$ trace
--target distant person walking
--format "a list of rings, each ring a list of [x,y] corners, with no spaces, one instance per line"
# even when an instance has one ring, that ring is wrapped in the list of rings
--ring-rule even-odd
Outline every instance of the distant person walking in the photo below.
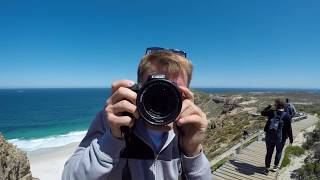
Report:
[[[284,111],[285,105],[283,101],[279,99],[276,99],[274,105],[275,109],[272,109],[272,105],[270,105],[264,109],[261,113],[262,116],[267,116],[268,118],[267,122],[264,128],[264,129],[266,136],[265,138],[267,151],[265,159],[265,174],[268,174],[270,167],[272,155],[275,147],[276,147],[276,154],[274,164],[273,171],[277,171],[279,167],[279,163],[281,158],[282,152],[284,146],[283,141],[283,139],[285,143],[285,141],[288,136],[290,140],[290,144],[292,144],[293,140],[291,121],[290,115]]]
[[[286,102],[284,111],[287,112],[290,117],[291,121],[292,119],[295,115],[296,114],[296,110],[293,104],[289,102],[291,101],[287,98],[286,97]]]
[[[296,110],[293,104],[289,102],[291,101],[287,98],[286,97],[286,102],[284,110],[288,115],[290,119],[290,124],[292,123],[292,119],[296,114]],[[286,141],[288,138],[288,134],[284,133],[282,139],[281,144],[281,148],[282,150],[284,146],[286,142]]]

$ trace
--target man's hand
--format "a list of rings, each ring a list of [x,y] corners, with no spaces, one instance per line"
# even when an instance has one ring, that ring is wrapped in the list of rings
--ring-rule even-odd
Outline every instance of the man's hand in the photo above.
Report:
[[[194,97],[192,92],[188,88],[181,86],[179,87],[183,94],[185,99],[183,100],[181,112],[176,123],[179,128],[180,138],[180,145],[184,154],[189,157],[198,155],[202,149],[201,143],[205,136],[205,132],[207,128],[208,122],[205,113],[203,113],[201,109],[194,104]]]
[[[107,117],[107,122],[111,130],[112,135],[117,138],[122,138],[122,134],[120,128],[121,126],[125,126],[132,127],[134,124],[135,119],[138,119],[139,115],[138,111],[137,113],[136,100],[137,94],[129,88],[133,86],[135,82],[128,80],[120,80],[122,81],[117,81],[113,83],[112,84],[112,94],[107,101],[106,105],[105,110]],[[133,117],[127,116],[128,115],[123,115],[124,112],[127,112],[133,115]]]

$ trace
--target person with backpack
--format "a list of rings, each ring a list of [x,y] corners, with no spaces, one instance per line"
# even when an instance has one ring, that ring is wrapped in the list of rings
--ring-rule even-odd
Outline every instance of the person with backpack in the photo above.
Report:
[[[288,115],[290,119],[290,124],[292,123],[292,119],[295,115],[296,114],[296,110],[293,104],[289,102],[289,100],[290,99],[286,98],[286,102],[284,110]],[[287,139],[288,139],[288,135],[287,134],[283,134],[282,140],[281,143],[281,148],[282,150],[285,144]]]
[[[292,119],[295,115],[296,114],[296,110],[293,104],[289,102],[291,101],[287,98],[286,99],[286,103],[284,111],[288,113],[290,117],[291,121]]]
[[[266,143],[267,152],[265,158],[265,166],[266,168],[264,174],[268,174],[270,168],[271,160],[274,149],[275,147],[276,149],[276,154],[273,169],[273,171],[277,171],[279,168],[279,163],[281,158],[283,147],[284,147],[283,140],[285,141],[286,137],[289,137],[290,143],[291,145],[293,141],[293,139],[290,115],[284,111],[285,106],[284,102],[280,99],[276,99],[274,105],[276,110],[272,109],[272,105],[270,105],[264,109],[261,113],[262,117],[263,116],[269,117],[264,128],[264,131],[266,135],[265,139]]]

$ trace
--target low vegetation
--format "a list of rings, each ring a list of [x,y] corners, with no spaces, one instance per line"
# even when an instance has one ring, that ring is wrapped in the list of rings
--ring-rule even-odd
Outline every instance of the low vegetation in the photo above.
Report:
[[[304,148],[308,150],[312,148],[315,144],[320,143],[320,122],[318,122],[317,127],[311,132],[305,134],[306,140],[306,141],[303,145]]]
[[[307,140],[303,145],[303,147],[309,151],[309,155],[307,157],[304,161],[305,163],[301,168],[297,170],[292,174],[292,178],[299,180],[309,179],[312,180],[316,180],[320,179],[320,123],[319,121],[316,127],[313,131],[314,132],[306,133],[305,135],[307,139]]]
[[[285,151],[284,157],[282,162],[281,167],[285,167],[289,165],[290,165],[291,160],[290,159],[291,156],[300,156],[304,154],[305,152],[305,151],[302,147],[298,146],[290,146],[286,148]]]

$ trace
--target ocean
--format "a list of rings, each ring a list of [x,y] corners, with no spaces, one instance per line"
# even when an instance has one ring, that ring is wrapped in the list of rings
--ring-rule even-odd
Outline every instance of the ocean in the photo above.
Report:
[[[0,131],[8,140],[19,148],[25,151],[31,151],[43,148],[62,146],[74,142],[79,142],[84,137],[91,122],[99,111],[102,110],[106,100],[110,96],[111,90],[106,88],[60,89],[0,89]],[[309,92],[320,93],[320,90],[304,90],[282,89],[264,89],[242,88],[238,89],[234,88],[197,88],[195,90],[212,93],[218,93],[235,92],[237,93],[252,92]]]
[[[41,148],[61,146],[73,142],[79,142],[84,136],[92,120],[94,119],[97,112],[103,109],[106,100],[110,94],[110,89],[23,89],[8,89],[6,90],[0,90],[0,131],[5,137],[7,139],[18,147],[26,151],[31,151]]]
[[[194,88],[194,89],[202,92],[211,93],[297,93],[301,92],[308,93],[320,93],[320,89],[300,89],[282,88]]]

